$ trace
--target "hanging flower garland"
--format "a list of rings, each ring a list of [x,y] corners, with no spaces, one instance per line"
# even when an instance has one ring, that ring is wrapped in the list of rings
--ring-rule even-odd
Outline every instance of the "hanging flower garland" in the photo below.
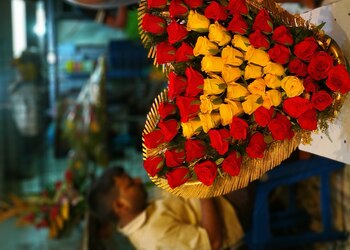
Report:
[[[350,79],[341,52],[334,42],[320,31],[320,27],[314,27],[306,23],[292,26],[287,20],[295,18],[283,12],[271,1],[265,0],[263,4],[246,0],[217,1],[191,0],[149,0],[141,2],[140,13],[140,26],[143,42],[151,48],[150,55],[154,56],[156,64],[164,65],[168,72],[168,89],[158,97],[149,115],[144,134],[144,167],[153,180],[160,181],[170,190],[187,184],[200,183],[201,188],[224,184],[219,180],[227,178],[231,181],[235,178],[237,184],[216,193],[200,194],[200,196],[219,195],[246,185],[251,181],[258,178],[269,169],[277,165],[291,153],[300,141],[301,137],[307,142],[311,131],[319,129],[324,130],[340,108],[345,94],[350,90]],[[251,173],[255,163],[261,159],[270,162],[268,167]],[[278,156],[277,147],[293,143],[293,147],[283,156]],[[244,173],[244,182],[241,170],[249,168]],[[198,192],[190,195],[198,196]]]

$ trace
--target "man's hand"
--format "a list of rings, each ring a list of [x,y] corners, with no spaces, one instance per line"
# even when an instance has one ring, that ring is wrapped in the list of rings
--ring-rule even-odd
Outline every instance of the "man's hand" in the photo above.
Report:
[[[221,248],[223,239],[222,238],[222,229],[223,225],[222,223],[222,219],[220,216],[215,200],[211,198],[212,199],[201,199],[200,201],[202,213],[202,224],[203,228],[205,228],[208,234],[211,246],[213,250],[217,250]]]

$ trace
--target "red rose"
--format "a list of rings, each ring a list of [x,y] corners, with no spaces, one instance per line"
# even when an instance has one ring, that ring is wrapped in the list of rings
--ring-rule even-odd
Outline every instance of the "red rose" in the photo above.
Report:
[[[189,169],[184,167],[179,167],[167,173],[166,176],[170,187],[173,188],[177,187],[185,183],[189,179],[188,175],[189,173]]]
[[[246,139],[248,131],[248,123],[244,120],[240,118],[236,117],[232,117],[232,122],[230,126],[230,133],[233,138],[238,140],[242,140]]]
[[[311,109],[307,111],[300,116],[297,121],[301,127],[302,128],[306,130],[311,130],[309,131],[316,130],[317,128],[317,114],[315,109]]]
[[[158,64],[163,64],[173,62],[175,61],[175,58],[176,48],[173,46],[168,42],[161,42],[156,45],[156,60]]]
[[[160,144],[164,142],[164,136],[161,131],[162,130],[157,129],[147,134],[144,134],[144,142],[145,146],[149,149],[153,148],[157,148],[159,145]]]
[[[241,156],[238,152],[234,151],[233,150],[225,159],[222,164],[222,170],[232,176],[236,176],[239,174],[242,161],[242,157]]]
[[[246,150],[247,153],[250,158],[263,158],[264,156],[264,152],[267,146],[266,142],[264,140],[264,136],[260,132],[256,132],[251,138],[247,147]]]
[[[196,70],[192,67],[191,66],[186,68],[185,73],[187,80],[188,83],[185,95],[194,97],[203,92],[204,78],[201,73]]]
[[[258,49],[260,48],[261,49],[265,50],[269,49],[270,45],[270,43],[266,35],[262,34],[260,30],[257,30],[255,31],[249,35],[249,40],[251,44],[251,45]]]
[[[187,139],[185,143],[186,161],[187,162],[189,163],[196,159],[199,159],[205,156],[205,145],[203,141],[199,140],[197,140]]]
[[[293,38],[292,34],[291,34],[289,29],[282,25],[274,29],[272,37],[272,40],[276,42],[284,45],[291,46],[293,43]]]
[[[177,49],[175,56],[175,61],[178,62],[185,62],[190,60],[194,58],[193,52],[193,48],[188,44],[184,42],[183,42],[181,46]]]
[[[211,129],[208,133],[210,140],[210,145],[221,155],[223,155],[228,151],[230,134],[228,130],[224,129],[217,130],[213,129]]]
[[[64,175],[65,179],[66,182],[71,183],[73,180],[73,176],[74,178],[73,173],[69,168],[68,170],[66,170]]]
[[[171,167],[176,167],[181,166],[185,159],[185,151],[182,149],[175,149],[171,150],[167,150],[165,153],[166,166]]]
[[[225,28],[229,31],[243,35],[246,34],[248,27],[248,25],[241,15],[237,14],[238,15],[234,15],[232,19],[229,23],[227,28]]]
[[[303,85],[305,89],[305,91],[310,93],[310,92],[312,93],[317,91],[319,87],[319,86],[315,80],[310,76],[307,76],[303,81]]]
[[[172,0],[171,2],[170,0],[169,13],[171,18],[174,18],[183,16],[187,15],[188,11],[188,9],[186,5],[184,4],[182,0]]]
[[[176,103],[177,107],[178,107],[181,118],[181,122],[186,122],[191,118],[192,118],[196,117],[199,112],[200,106],[200,100],[196,98],[192,97],[187,97],[179,96],[178,98],[177,96]]]
[[[318,45],[317,42],[314,37],[307,37],[302,41],[295,45],[294,50],[294,54],[300,59],[304,61],[309,62],[314,55],[318,49]]]
[[[308,66],[308,74],[313,78],[316,80],[321,80],[327,78],[329,72],[333,66],[333,58],[327,53],[322,51],[316,53],[311,60]]]
[[[149,0],[147,1],[148,7],[148,9],[154,8],[159,9],[164,8],[166,6],[167,2],[167,0]]]
[[[155,35],[160,35],[164,33],[165,31],[166,26],[166,22],[163,18],[147,13],[146,13],[143,18],[142,21],[142,29],[147,32],[151,33]]]
[[[333,91],[338,91],[342,94],[344,94],[350,91],[350,79],[349,74],[346,69],[344,65],[336,65],[336,66],[332,68],[329,72],[326,82],[327,87]]]
[[[227,8],[230,14],[234,14],[232,15],[238,14],[247,15],[249,13],[249,9],[248,8],[245,0],[230,0],[228,5]]]
[[[208,19],[212,19],[216,21],[221,20],[226,20],[228,16],[228,15],[226,12],[226,11],[225,7],[224,7],[217,2],[213,1],[205,8],[204,14]]]
[[[44,228],[48,228],[49,226],[49,224],[47,220],[43,219],[40,221],[40,222],[35,225],[35,226],[37,229]]]
[[[62,181],[57,181],[55,184],[55,189],[58,190],[62,187]]]
[[[149,175],[153,177],[161,170],[164,164],[164,160],[163,157],[159,156],[154,156],[156,157],[151,157],[144,160],[144,165],[143,163],[144,168]]]
[[[292,129],[291,128],[291,123],[289,119],[285,116],[280,114],[277,114],[275,118],[271,120],[269,124],[268,123],[268,127],[271,133],[274,140],[278,140],[291,139],[294,135],[294,133]]]
[[[320,111],[322,111],[332,104],[333,100],[333,99],[325,90],[321,90],[319,91],[314,93],[311,98],[311,102],[314,108]]]
[[[188,33],[188,32],[185,26],[176,22],[174,19],[168,26],[167,29],[168,37],[168,41],[172,44],[176,43],[183,40],[187,37]]]
[[[203,0],[184,0],[184,1],[190,8],[194,9],[202,6],[203,4]]]
[[[271,18],[268,13],[265,9],[261,9],[256,16],[253,25],[253,30],[259,30],[264,33],[268,34],[272,32],[273,28],[273,24]]]
[[[253,113],[256,123],[262,127],[266,127],[270,121],[274,112],[274,108],[272,107],[269,109],[264,108],[266,107],[261,106]]]
[[[173,119],[172,119],[164,121],[165,120],[163,120],[159,122],[158,126],[161,130],[161,131],[164,136],[165,143],[166,142],[170,142],[176,135],[179,129],[179,125],[177,120]]]
[[[288,66],[290,73],[296,76],[301,77],[305,77],[307,74],[307,65],[299,59],[297,58],[294,59],[290,61]]]
[[[187,87],[187,80],[185,77],[178,75],[177,75],[172,71],[171,71],[168,76],[169,82],[168,89],[169,87],[168,96],[169,100],[173,100],[174,99],[178,96],[185,92],[185,91]]]
[[[284,45],[276,44],[268,51],[268,53],[272,61],[277,62],[275,63],[285,64],[289,61],[290,57],[290,49]]]
[[[57,216],[58,216],[59,212],[59,207],[56,205],[50,208],[50,214],[49,216],[51,221],[55,221]]]
[[[158,109],[159,114],[161,119],[163,119],[167,117],[176,113],[176,108],[175,104],[167,102],[168,103],[161,102]]]
[[[283,103],[283,111],[293,118],[297,118],[302,114],[307,111],[310,107],[310,103],[307,99],[297,96],[298,97],[287,98]]]
[[[194,167],[194,172],[196,173],[197,177],[197,179],[203,183],[204,185],[208,186],[212,185],[217,175],[217,167],[215,163],[211,161],[207,161],[196,164]]]

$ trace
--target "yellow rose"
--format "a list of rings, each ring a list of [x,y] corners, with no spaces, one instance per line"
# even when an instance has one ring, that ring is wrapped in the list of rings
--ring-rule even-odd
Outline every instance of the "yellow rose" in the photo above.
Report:
[[[270,61],[270,58],[266,51],[260,49],[256,49],[252,46],[249,46],[247,51],[245,55],[245,60],[249,62],[247,63],[252,63],[263,67],[267,65]]]
[[[236,49],[230,46],[227,46],[222,50],[221,55],[225,65],[226,64],[233,66],[239,66],[243,63],[243,59],[244,57],[243,53]]]
[[[200,119],[196,118],[198,119],[190,120],[188,122],[182,123],[181,124],[184,137],[188,138],[188,139],[195,135],[199,134],[202,130],[202,124],[200,120]]]
[[[212,78],[208,78],[204,79],[203,94],[206,95],[219,95],[225,91],[227,87],[227,85],[222,78],[214,74],[209,76]]]
[[[264,74],[272,74],[277,76],[281,76],[283,75],[285,70],[284,68],[281,64],[277,63],[269,62],[264,68]]]
[[[206,133],[211,129],[219,126],[221,121],[220,114],[218,113],[205,114],[199,113],[199,117],[202,125],[203,131]]]
[[[239,67],[235,67],[228,65],[224,65],[222,72],[222,77],[226,83],[233,83],[237,80],[242,76],[242,72],[240,68]]]
[[[208,32],[210,23],[210,20],[203,15],[197,13],[197,11],[190,10],[188,17],[187,28],[190,31],[195,31],[200,33],[204,33]]]
[[[298,96],[302,94],[304,90],[303,82],[297,77],[293,76],[286,76],[288,77],[284,77],[281,82],[281,86],[284,90],[285,91],[287,96],[289,97],[293,97]]]
[[[205,55],[213,55],[217,54],[219,50],[217,45],[214,43],[209,41],[207,37],[201,36],[197,39],[193,52],[194,56]]]
[[[263,78],[258,78],[248,85],[248,89],[251,94],[265,95],[266,84]]]
[[[69,218],[69,203],[68,199],[63,199],[63,202],[61,208],[61,215],[63,220],[68,220]]]
[[[235,100],[239,100],[249,95],[251,93],[247,90],[248,89],[240,84],[236,83],[232,83],[227,85],[227,91],[226,96],[228,99]]]
[[[238,116],[243,113],[243,110],[242,105],[240,102],[228,100],[229,99],[225,99],[225,102],[227,102],[227,104],[221,104],[219,109],[220,113],[221,120],[221,124],[224,126],[231,124],[232,120],[233,117]]]
[[[200,105],[200,109],[202,113],[210,113],[214,110],[215,110],[219,109],[221,102],[222,104],[222,99],[219,97],[215,96],[211,96],[201,95],[200,98],[201,103]]]
[[[281,85],[281,81],[278,76],[272,74],[268,74],[266,75],[265,75],[264,79],[267,86],[268,87],[274,89],[279,88]]]
[[[224,63],[222,58],[209,55],[205,56],[204,56],[201,62],[201,67],[202,71],[207,72],[205,73],[212,72],[221,72],[223,69]]]
[[[251,115],[254,111],[262,105],[263,101],[262,97],[259,95],[255,94],[251,94],[246,97],[244,102],[242,104],[243,109],[244,113]]]
[[[209,27],[209,32],[208,36],[209,40],[216,43],[220,46],[223,46],[229,43],[231,39],[231,37],[228,31],[222,26],[217,22],[214,23],[216,24],[211,24]]]
[[[247,37],[237,34],[235,34],[231,42],[233,46],[242,50],[243,51],[247,51],[250,44],[249,39]]]
[[[254,79],[261,78],[263,75],[263,68],[259,66],[252,64],[248,64],[245,68],[245,72],[244,77],[246,80],[250,79]]]
[[[266,93],[263,95],[262,96],[263,101],[262,106],[265,107],[266,109],[270,109],[272,105],[272,102],[270,96]]]
[[[271,101],[272,105],[276,107],[280,105],[282,101],[282,93],[280,91],[276,90],[268,90],[266,93],[269,97]]]

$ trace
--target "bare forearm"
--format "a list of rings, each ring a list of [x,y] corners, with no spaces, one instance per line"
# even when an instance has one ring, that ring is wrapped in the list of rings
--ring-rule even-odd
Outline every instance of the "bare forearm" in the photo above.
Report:
[[[202,219],[202,224],[203,228],[205,228],[208,234],[211,245],[211,246],[213,250],[220,249],[222,245],[222,223],[217,206],[214,199],[201,199]]]

